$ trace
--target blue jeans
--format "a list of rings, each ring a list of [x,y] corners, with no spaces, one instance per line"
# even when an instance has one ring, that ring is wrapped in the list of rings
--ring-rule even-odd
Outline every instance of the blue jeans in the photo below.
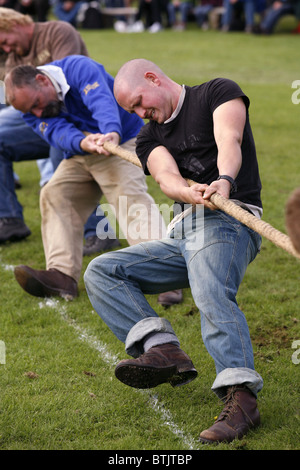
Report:
[[[192,7],[192,4],[188,2],[182,2],[179,6],[175,6],[171,1],[167,5],[167,10],[169,18],[170,25],[174,25],[176,21],[176,13],[179,12],[180,14],[181,22],[186,23],[188,18],[188,14]]]
[[[195,302],[200,311],[202,337],[207,350],[214,360],[217,376],[212,388],[220,397],[225,386],[244,383],[256,394],[262,387],[262,379],[254,368],[253,352],[247,323],[244,315],[237,305],[236,295],[248,265],[255,257],[260,247],[261,239],[259,235],[228,215],[220,211],[211,211],[201,206],[175,226],[168,239],[143,243],[97,257],[89,265],[84,276],[87,292],[93,307],[119,340],[125,343],[126,353],[137,358],[143,351],[143,340],[150,334],[156,332],[173,334],[175,343],[177,338],[170,323],[165,319],[159,317],[146,300],[144,294],[153,294],[179,288],[190,287]]]
[[[45,158],[49,156],[49,145],[36,134],[24,121],[20,112],[16,111],[13,107],[9,106],[0,111],[0,218],[9,217],[15,217],[23,220],[23,209],[17,198],[15,190],[13,170],[13,162],[28,160],[36,160],[41,158]]]
[[[80,1],[74,4],[74,6],[70,11],[66,11],[63,7],[63,1],[58,1],[54,3],[53,9],[55,16],[57,16],[58,20],[64,21],[69,23],[76,27],[77,25],[76,19],[78,14],[81,7],[84,3],[84,1]]]
[[[197,24],[200,28],[203,24],[203,23],[208,21],[208,13],[215,8],[211,5],[199,5],[194,8],[194,13],[196,20]]]
[[[276,25],[282,16],[289,15],[293,15],[295,11],[292,5],[288,4],[283,4],[280,8],[276,9],[272,8],[272,5],[266,12],[264,18],[261,23],[260,25],[262,29],[265,33],[271,34]]]
[[[23,208],[17,198],[15,186],[13,167],[13,162],[32,160],[38,160],[38,165],[41,175],[41,183],[44,184],[48,181],[63,158],[63,155],[61,151],[52,147],[37,134],[25,122],[22,117],[22,113],[10,106],[8,107],[1,107],[0,112],[0,218],[13,217],[23,220]],[[88,220],[85,226],[85,239],[89,236],[96,236],[96,225],[105,217],[101,207],[98,207]],[[107,219],[107,232],[109,237],[114,238],[114,231]],[[52,165],[45,165],[46,160],[50,156]]]
[[[245,20],[246,26],[253,26],[254,22],[255,7],[255,3],[254,0],[245,0],[241,2],[244,6]],[[236,4],[232,4],[229,0],[224,0],[223,7],[224,5],[225,11],[225,12],[222,18],[222,25],[225,26],[230,26],[232,20],[233,14],[234,9]]]

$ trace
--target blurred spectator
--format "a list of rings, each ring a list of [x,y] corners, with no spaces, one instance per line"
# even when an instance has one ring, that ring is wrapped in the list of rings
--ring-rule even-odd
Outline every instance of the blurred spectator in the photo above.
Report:
[[[44,22],[48,20],[48,16],[50,8],[50,4],[49,0],[18,0],[15,4],[15,10],[16,10],[23,14],[27,14],[31,16],[34,20],[40,22]]]
[[[136,16],[133,24],[129,25],[122,21],[115,24],[116,31],[120,32],[135,33],[142,32],[146,29],[151,33],[157,33],[163,29],[162,20],[162,11],[165,10],[164,0],[139,0],[138,8],[138,12]]]
[[[99,0],[93,0],[91,1],[83,1],[76,16],[75,21],[77,27],[81,27],[83,29],[99,29],[103,27],[103,22],[102,15],[100,9]]]
[[[266,9],[265,15],[259,26],[258,32],[265,34],[272,34],[275,27],[281,18],[286,15],[295,15],[296,19],[300,22],[300,1],[298,0],[281,1],[275,0],[267,10]],[[299,26],[292,32],[300,34],[300,27]]]
[[[231,30],[239,30],[243,29],[247,32],[250,33],[254,32],[255,22],[254,24],[255,13],[261,14],[265,11],[266,7],[265,0],[224,0],[224,3],[223,3],[225,10],[222,20],[222,31],[226,32]]]
[[[16,3],[17,5],[17,0],[0,0],[0,7],[10,8],[15,9]]]
[[[53,8],[53,12],[58,19],[69,23],[75,27],[77,27],[77,16],[79,12],[81,7],[86,3],[82,0],[55,0]]]
[[[214,10],[218,8],[219,10],[223,5],[223,0],[202,0],[199,5],[197,5],[194,9],[194,14],[196,21],[197,25],[203,29],[208,29],[209,25],[209,14]]]
[[[54,0],[53,11],[54,14],[59,20],[67,22],[77,28],[80,27],[84,29],[98,29],[103,27],[99,0]]]
[[[171,0],[167,5],[167,9],[169,17],[169,22],[173,29],[179,30],[183,30],[186,28],[186,24],[188,19],[188,16],[192,9],[193,3],[189,0]]]

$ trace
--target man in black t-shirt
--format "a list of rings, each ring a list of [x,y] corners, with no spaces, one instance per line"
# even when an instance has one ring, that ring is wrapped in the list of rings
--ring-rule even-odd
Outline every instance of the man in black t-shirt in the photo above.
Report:
[[[217,163],[218,149],[214,134],[214,123],[213,114],[217,107],[226,102],[240,98],[240,105],[248,111],[249,101],[238,85],[230,80],[217,79],[194,87],[182,87],[181,92],[184,98],[180,113],[173,119],[166,123],[160,124],[155,121],[150,121],[140,133],[137,142],[137,152],[145,171],[149,174],[147,167],[148,158],[152,150],[159,145],[166,147],[174,159],[179,169],[181,176],[188,178],[200,183],[209,184],[218,179],[219,173]],[[237,191],[230,196],[244,203],[254,205],[261,209],[260,191],[261,187],[256,156],[255,146],[247,111],[241,147],[242,157],[241,167],[236,177]]]
[[[135,358],[119,362],[115,371],[117,378],[131,387],[149,388],[168,381],[174,386],[189,382],[198,375],[190,358],[180,348],[179,340],[168,320],[159,317],[146,301],[145,294],[189,286],[201,316],[201,334],[207,350],[215,362],[216,378],[211,389],[226,402],[224,410],[212,426],[199,435],[202,442],[229,442],[246,434],[250,428],[256,427],[261,422],[255,398],[263,385],[263,380],[255,370],[252,347],[246,319],[237,304],[236,295],[248,265],[255,257],[260,247],[261,239],[259,235],[215,207],[210,201],[211,195],[216,192],[227,198],[231,198],[260,218],[262,211],[260,192],[261,186],[254,142],[248,116],[249,100],[236,83],[225,79],[216,79],[195,87],[181,86],[165,75],[157,65],[144,59],[136,59],[124,64],[116,76],[114,90],[117,101],[124,109],[150,121],[138,134],[136,150],[145,172],[152,175],[166,195],[183,206],[183,210],[170,225],[169,237],[161,241],[146,243],[101,256],[91,262],[85,274],[87,291],[94,308],[119,339],[125,343],[126,352]],[[192,179],[196,183],[190,186],[185,178]]]

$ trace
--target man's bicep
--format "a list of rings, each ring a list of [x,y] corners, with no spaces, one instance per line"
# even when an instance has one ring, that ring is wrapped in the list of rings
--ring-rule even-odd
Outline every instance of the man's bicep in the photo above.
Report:
[[[216,108],[213,114],[214,129],[214,133],[216,141],[222,140],[224,138],[230,133],[236,134],[239,139],[242,139],[244,129],[246,121],[246,107],[244,102],[242,98],[237,98],[222,104]]]

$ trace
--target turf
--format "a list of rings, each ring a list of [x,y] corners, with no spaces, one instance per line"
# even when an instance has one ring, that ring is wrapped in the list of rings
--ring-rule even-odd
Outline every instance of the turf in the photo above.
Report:
[[[169,319],[180,339],[182,347],[192,358],[199,373],[197,379],[187,385],[175,389],[165,384],[149,392],[135,390],[120,383],[114,376],[114,367],[117,361],[126,357],[123,344],[119,343],[93,310],[87,298],[82,278],[80,282],[80,296],[71,303],[60,300],[45,301],[31,297],[21,290],[13,277],[13,266],[24,263],[43,270],[44,258],[40,232],[39,189],[39,175],[35,161],[14,164],[23,184],[17,195],[24,208],[25,218],[33,233],[25,242],[0,245],[1,298],[0,313],[0,338],[2,346],[0,357],[0,450],[144,450],[160,451],[219,450],[300,450],[300,401],[299,396],[300,362],[299,294],[300,262],[264,239],[261,252],[249,268],[239,291],[238,300],[248,320],[254,349],[256,368],[265,380],[258,401],[262,419],[260,428],[239,441],[217,447],[201,445],[197,440],[200,432],[212,424],[222,407],[210,389],[215,377],[214,364],[202,344],[199,315],[189,290],[185,288],[183,304],[165,310],[156,303],[156,296],[148,296],[149,301],[159,314]],[[145,57],[155,61],[178,82],[193,85],[220,76],[236,80],[251,99],[250,116],[257,149],[263,188],[264,220],[285,233],[284,210],[288,196],[300,183],[299,146],[299,106],[292,103],[292,83],[299,78],[300,49],[298,37],[288,33],[295,20],[288,18],[281,22],[274,36],[266,37],[236,33],[224,34],[214,31],[203,32],[192,26],[183,33],[166,30],[158,34],[118,34],[112,30],[82,31],[92,57],[103,64],[113,75],[125,61],[134,57]],[[170,203],[149,176],[148,181],[149,190],[158,204]],[[83,259],[83,271],[92,257]]]

